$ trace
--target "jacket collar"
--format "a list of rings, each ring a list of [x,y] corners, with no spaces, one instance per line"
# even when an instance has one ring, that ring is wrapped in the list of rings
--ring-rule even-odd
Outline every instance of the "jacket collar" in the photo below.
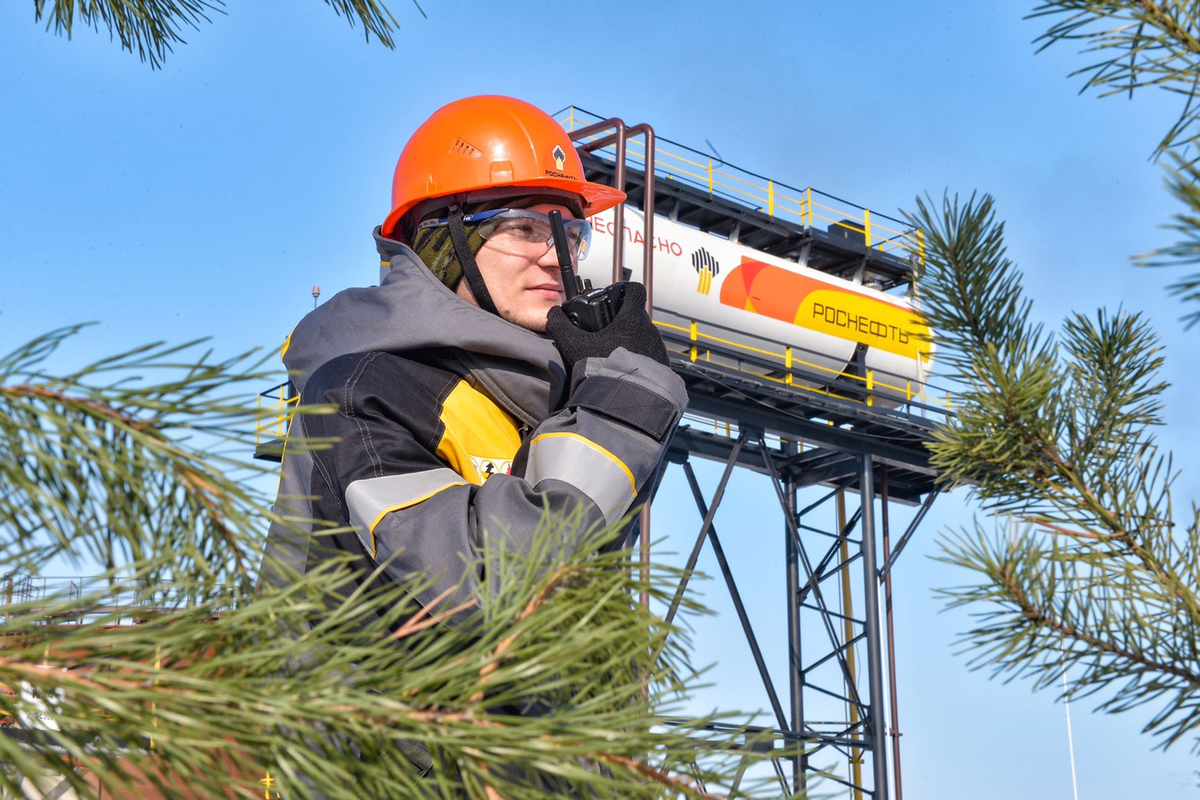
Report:
[[[283,360],[301,392],[305,377],[330,359],[343,354],[376,351],[404,354],[443,348],[453,349],[461,371],[465,372],[504,409],[532,428],[559,407],[565,386],[565,370],[557,349],[549,338],[520,327],[464,301],[435,278],[409,247],[381,236],[376,227],[375,239],[385,273],[378,287],[352,288],[338,293],[302,319],[293,332]]]

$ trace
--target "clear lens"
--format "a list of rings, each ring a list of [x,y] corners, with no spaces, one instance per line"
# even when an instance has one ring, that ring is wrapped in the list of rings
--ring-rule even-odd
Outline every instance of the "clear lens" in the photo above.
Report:
[[[553,247],[552,229],[547,215],[528,210],[512,209],[493,214],[478,223],[479,234],[494,246],[505,252],[539,258]],[[564,220],[569,252],[576,261],[585,257],[591,234],[591,225],[584,220]]]

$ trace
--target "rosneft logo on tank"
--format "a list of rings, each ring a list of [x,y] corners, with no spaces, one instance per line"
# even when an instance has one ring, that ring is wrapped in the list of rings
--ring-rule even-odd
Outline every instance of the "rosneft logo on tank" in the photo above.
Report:
[[[878,299],[843,290],[833,285],[787,269],[742,257],[741,264],[730,272],[721,285],[720,303],[913,359],[920,358],[927,360],[931,357],[928,327],[907,308]]]
[[[707,296],[711,291],[713,279],[720,271],[719,263],[704,247],[692,252],[691,262],[699,277],[697,291]]]

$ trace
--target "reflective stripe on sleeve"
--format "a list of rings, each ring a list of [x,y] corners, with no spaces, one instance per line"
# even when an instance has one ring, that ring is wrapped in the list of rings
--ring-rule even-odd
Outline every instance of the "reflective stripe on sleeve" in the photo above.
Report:
[[[573,485],[594,501],[604,515],[607,523],[612,523],[621,517],[632,503],[636,494],[636,483],[630,470],[620,459],[598,444],[577,434],[566,432],[558,432],[539,435],[531,442],[525,476],[526,481],[535,488],[540,481],[548,479],[559,480]]]
[[[346,499],[351,523],[360,529],[360,534],[369,533],[371,554],[375,557],[374,529],[386,514],[415,505],[448,488],[467,483],[460,475],[448,468],[440,468],[420,472],[363,479],[352,482],[346,490]]]

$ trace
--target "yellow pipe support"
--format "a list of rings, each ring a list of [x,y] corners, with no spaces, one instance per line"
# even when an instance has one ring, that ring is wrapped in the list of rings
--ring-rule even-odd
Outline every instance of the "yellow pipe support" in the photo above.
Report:
[[[790,346],[786,348],[785,355],[785,366],[787,370],[785,381],[785,383],[789,386],[793,385],[793,376],[791,372],[792,366],[792,349]]]
[[[690,359],[693,363],[697,360],[698,352],[695,342],[697,341],[697,323],[692,320],[690,327],[690,338],[693,343],[690,349]]]
[[[868,368],[866,379],[866,388],[869,393],[873,391],[875,383],[874,378],[874,370]],[[866,401],[866,405],[869,407],[873,406],[874,399],[872,394],[868,394]]]

